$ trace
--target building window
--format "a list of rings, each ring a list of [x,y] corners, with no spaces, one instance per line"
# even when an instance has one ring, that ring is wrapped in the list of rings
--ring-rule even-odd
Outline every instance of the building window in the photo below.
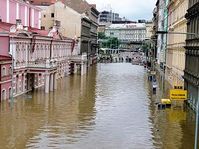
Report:
[[[1,76],[6,76],[6,68],[4,67],[3,66]]]
[[[46,16],[47,15],[43,15],[44,19]]]
[[[54,13],[51,13],[51,18],[54,18]]]
[[[12,66],[10,66],[9,70],[9,74],[12,75]]]
[[[2,100],[6,100],[6,90],[4,90],[6,89],[2,90],[2,97],[1,95],[2,99]]]
[[[45,30],[45,26],[41,26],[41,30]]]
[[[9,88],[9,99],[11,99],[12,95],[12,90],[13,89]]]

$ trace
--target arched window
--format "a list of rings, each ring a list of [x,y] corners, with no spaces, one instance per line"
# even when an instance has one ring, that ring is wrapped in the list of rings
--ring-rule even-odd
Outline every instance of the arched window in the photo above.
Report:
[[[9,69],[9,74],[12,75],[12,66],[10,66]]]
[[[2,67],[2,71],[1,76],[6,76],[6,67]]]
[[[9,99],[11,99],[12,95],[12,88],[9,88]]]
[[[1,94],[2,100],[6,100],[6,90],[4,88],[2,91],[2,96]]]

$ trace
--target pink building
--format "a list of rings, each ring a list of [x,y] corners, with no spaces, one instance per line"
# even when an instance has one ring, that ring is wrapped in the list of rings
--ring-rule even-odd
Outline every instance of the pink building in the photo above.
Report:
[[[63,37],[55,27],[49,32],[47,31],[34,28],[24,28],[21,24],[15,25],[8,23],[0,22],[0,48],[3,50],[0,50],[0,55],[4,55],[7,56],[12,55],[14,64],[13,87],[13,91],[14,97],[25,93],[35,88],[44,87],[45,92],[47,93],[56,89],[57,79],[60,79],[66,76],[70,73],[70,64],[73,63],[74,71],[75,73],[76,71],[77,62],[82,68],[82,72],[86,70],[86,61],[79,56],[80,50],[78,44],[74,44],[74,41],[75,40]],[[10,85],[6,85],[6,92],[10,91]],[[3,99],[8,98],[8,93],[5,98],[4,90],[3,92]],[[10,66],[5,67],[11,67]]]
[[[0,100],[8,99],[11,95],[11,89],[13,89],[13,95],[16,96],[23,94],[35,88],[44,87],[45,92],[47,93],[56,89],[57,83],[57,79],[63,78],[69,74],[76,72],[78,64],[81,68],[81,74],[84,74],[86,69],[86,56],[79,56],[80,50],[80,46],[78,42],[74,42],[75,40],[63,37],[59,32],[56,26],[49,32],[44,30],[40,30],[40,9],[25,2],[21,0],[0,0],[0,7],[1,5],[0,14],[0,56],[0,69],[1,73],[0,80]],[[11,87],[11,69],[12,63],[14,67],[13,76],[13,82]],[[12,62],[10,57],[12,54],[13,62]],[[70,70],[74,70],[72,73]],[[69,67],[73,67],[72,69]]]
[[[16,19],[20,19],[22,23],[23,26],[28,26],[41,29],[40,28],[41,24],[41,12],[40,14],[41,9],[35,6],[31,5],[27,2],[25,2],[21,0],[0,0],[0,7],[1,5],[0,14],[0,18],[2,22],[5,22],[14,24],[16,23]]]
[[[1,74],[0,81],[0,90],[1,94],[0,99],[0,103],[2,100],[9,99],[7,98],[11,97],[11,81],[12,67],[11,69],[12,62],[11,57],[0,55],[0,76]],[[1,48],[0,50],[2,50]]]

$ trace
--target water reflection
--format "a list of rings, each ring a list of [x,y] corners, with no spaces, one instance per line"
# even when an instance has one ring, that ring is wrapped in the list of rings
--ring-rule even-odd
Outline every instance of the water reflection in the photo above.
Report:
[[[194,140],[195,116],[193,112],[188,107],[184,106],[183,102],[175,102],[173,103],[171,108],[170,109],[160,110],[157,109],[156,102],[160,101],[161,98],[168,98],[169,96],[169,91],[170,87],[167,82],[162,82],[164,83],[163,85],[161,81],[160,80],[159,85],[162,89],[159,88],[156,95],[153,94],[149,86],[149,97],[151,102],[149,107],[151,114],[151,118],[150,118],[153,124],[153,139],[155,147],[159,149],[190,149],[194,147]],[[150,86],[150,82],[148,85]]]
[[[31,93],[32,99],[28,99],[31,97],[26,95],[17,98],[12,111],[10,110],[10,106],[8,102],[1,103],[0,122],[0,141],[1,147],[6,148],[40,148],[63,148],[67,144],[72,144],[76,142],[87,133],[93,129],[95,118],[95,90],[96,74],[95,68],[93,68],[89,76],[82,76],[84,77],[75,76],[66,78],[58,82],[58,87],[57,91],[49,94],[44,93],[42,88]]]
[[[162,97],[167,97],[169,88],[166,84],[163,92],[158,88],[157,95],[153,95],[147,77],[146,70],[140,66],[134,66],[130,64],[118,64],[101,64],[89,70],[88,75],[82,76],[72,76],[58,81],[58,90],[49,94],[45,94],[42,88],[31,93],[17,98],[12,109],[10,107],[10,103],[6,102],[1,103],[0,108],[0,148],[4,149],[17,148],[15,149],[30,148],[47,148],[58,149],[62,148],[79,149],[91,149],[95,148],[100,149],[151,149],[155,148],[160,149],[188,149],[193,148],[194,140],[194,126],[195,118],[192,111],[177,104],[170,109],[162,110],[158,110],[156,104]]]

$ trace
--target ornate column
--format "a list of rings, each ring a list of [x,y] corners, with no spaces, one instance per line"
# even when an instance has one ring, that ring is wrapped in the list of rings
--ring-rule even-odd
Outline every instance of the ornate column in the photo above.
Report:
[[[53,91],[54,89],[54,77],[53,73],[51,74],[50,75],[50,91]]]
[[[50,79],[50,74],[45,74],[45,93],[49,93],[49,89]]]
[[[57,88],[57,73],[56,72],[52,75],[54,76],[53,78],[54,80],[53,79],[54,83],[54,90],[58,89]]]

